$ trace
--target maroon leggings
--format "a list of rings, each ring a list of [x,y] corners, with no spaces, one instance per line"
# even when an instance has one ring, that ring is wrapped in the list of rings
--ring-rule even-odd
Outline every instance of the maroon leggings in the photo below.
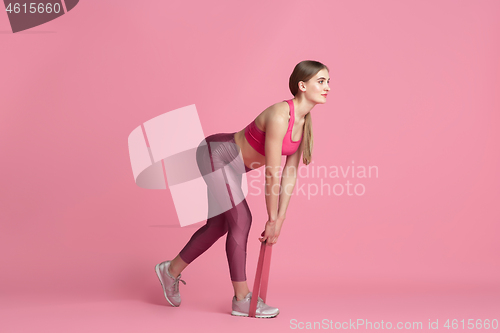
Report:
[[[247,168],[239,154],[240,150],[234,139],[234,133],[218,133],[206,137],[197,148],[196,157],[199,169],[207,184],[207,192],[209,207],[209,212],[213,209],[218,212],[223,211],[219,214],[208,218],[206,224],[196,231],[179,254],[186,263],[190,263],[214,244],[219,238],[227,233],[226,244],[226,251],[231,281],[246,281],[246,258],[247,242],[252,220],[252,215],[241,188],[242,174],[251,170]]]

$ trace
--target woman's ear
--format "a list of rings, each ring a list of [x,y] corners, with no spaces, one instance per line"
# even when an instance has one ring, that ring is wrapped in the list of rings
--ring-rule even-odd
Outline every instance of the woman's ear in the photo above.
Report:
[[[299,89],[300,91],[305,92],[306,88],[304,83],[305,82],[301,81],[297,84],[299,85]]]

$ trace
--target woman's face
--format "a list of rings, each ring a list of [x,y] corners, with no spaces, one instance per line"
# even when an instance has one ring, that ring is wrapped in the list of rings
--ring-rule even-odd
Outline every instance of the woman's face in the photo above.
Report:
[[[328,71],[325,69],[321,69],[316,75],[306,82],[304,82],[304,87],[300,88],[302,89],[306,88],[303,92],[305,98],[316,104],[322,104],[326,103],[326,97],[330,90],[329,83],[330,79]]]

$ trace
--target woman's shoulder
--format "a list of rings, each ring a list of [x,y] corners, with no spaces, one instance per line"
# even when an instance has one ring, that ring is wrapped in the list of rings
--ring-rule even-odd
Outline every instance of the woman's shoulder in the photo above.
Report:
[[[289,112],[290,112],[289,106],[286,101],[282,101],[274,104],[270,106],[263,111],[257,116],[256,121],[258,127],[265,131],[266,124],[272,121],[275,122],[281,122],[288,123],[290,116]]]
[[[271,113],[274,116],[281,116],[285,115],[288,117],[290,109],[289,104],[285,101],[280,101],[282,102],[278,102],[272,105],[267,109],[271,110],[270,114]]]

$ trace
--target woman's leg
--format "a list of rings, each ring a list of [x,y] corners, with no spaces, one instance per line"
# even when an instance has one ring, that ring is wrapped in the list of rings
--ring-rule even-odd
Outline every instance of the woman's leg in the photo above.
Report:
[[[172,261],[170,274],[174,277],[177,277],[187,265],[212,246],[214,242],[227,232],[226,247],[226,252],[234,293],[238,300],[242,300],[249,293],[249,289],[246,279],[246,270],[247,242],[252,220],[252,217],[246,199],[239,204],[223,214],[211,218],[207,220],[207,224],[202,227],[193,235],[188,243],[176,258]]]
[[[239,148],[234,141],[234,133],[229,134],[224,133],[210,136],[206,138],[206,144],[200,144],[197,151],[197,161],[201,174],[207,183],[209,195],[222,207],[229,207],[226,211],[208,219],[206,224],[197,231],[172,263],[172,276],[177,276],[187,265],[212,246],[214,242],[227,232],[226,251],[231,277],[235,294],[238,300],[243,299],[249,292],[245,274],[247,241],[252,220],[252,216],[246,200],[241,189],[242,173],[247,171],[239,154]]]
[[[216,207],[217,203],[223,200],[221,188],[226,188],[226,183],[222,173],[219,169],[224,167],[225,161],[230,157],[224,143],[230,139],[228,135],[215,134],[207,137],[201,142],[197,149],[196,158],[199,170],[204,179],[207,183],[207,197],[214,200],[208,200],[209,208],[209,214],[219,214],[208,218],[206,224],[197,230],[188,242],[175,258],[172,260],[169,272],[172,276],[176,277],[193,261],[207,250],[222,236],[228,231],[226,219],[224,212],[220,210],[220,207]],[[215,177],[212,176],[217,169],[220,172],[215,173]]]
[[[168,268],[168,270],[169,274],[175,278],[180,275],[180,273],[189,265],[180,257],[179,253],[171,262]]]
[[[226,254],[230,270],[230,274],[233,285],[235,295],[239,301],[247,295],[249,291],[246,280],[246,267],[247,247],[248,237],[252,221],[252,216],[246,200],[246,198],[232,209],[225,213],[228,226],[228,232],[226,242]]]
[[[238,301],[240,301],[244,299],[245,297],[250,291],[248,287],[247,281],[242,281],[240,282],[236,281],[232,281],[234,292],[235,295]]]
[[[246,199],[242,191],[242,173],[250,171],[244,164],[242,159],[239,155],[239,148],[235,143],[233,138],[230,142],[234,144],[230,146],[236,149],[232,150],[233,161],[227,169],[228,190],[233,208],[225,212],[228,228],[228,232],[226,242],[226,252],[235,296],[238,300],[242,300],[249,292],[248,285],[246,279],[246,263],[248,236],[250,231],[252,220],[252,215]]]
[[[202,254],[209,248],[222,236],[227,233],[228,229],[227,227],[226,218],[224,214],[218,215],[208,219],[205,225],[198,229],[193,235],[189,241],[174,260],[171,267],[171,272],[174,277],[181,273],[184,268]]]

